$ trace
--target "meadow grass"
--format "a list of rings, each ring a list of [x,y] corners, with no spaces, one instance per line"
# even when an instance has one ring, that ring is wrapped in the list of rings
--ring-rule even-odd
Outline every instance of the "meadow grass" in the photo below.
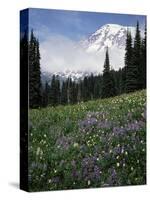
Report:
[[[30,129],[29,132],[29,191],[36,191],[68,189],[114,186],[146,184],[146,91],[142,90],[134,93],[121,95],[116,97],[101,100],[101,99],[80,103],[75,105],[71,105],[42,108],[29,110]]]

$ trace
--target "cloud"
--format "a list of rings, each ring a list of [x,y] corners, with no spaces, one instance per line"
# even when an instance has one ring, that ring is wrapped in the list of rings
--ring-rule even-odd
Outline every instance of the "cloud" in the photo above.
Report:
[[[47,39],[40,44],[41,61],[41,65],[42,71],[53,72],[58,72],[63,71],[67,69],[76,71],[80,70],[81,71],[88,71],[93,72],[95,71],[102,72],[103,68],[104,60],[104,53],[101,54],[91,53],[86,52],[78,43],[64,36],[60,35],[52,35],[48,37],[47,38]]]

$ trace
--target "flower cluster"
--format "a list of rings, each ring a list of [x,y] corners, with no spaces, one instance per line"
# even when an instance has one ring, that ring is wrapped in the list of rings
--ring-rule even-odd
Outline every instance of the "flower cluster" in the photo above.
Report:
[[[30,111],[30,121],[31,123],[29,141],[29,191],[66,189],[76,188],[97,187],[145,184],[146,180],[146,96],[144,90],[132,94],[124,95],[108,99],[85,102],[80,103],[76,105],[60,106],[54,108],[49,107],[41,110],[35,109]]]

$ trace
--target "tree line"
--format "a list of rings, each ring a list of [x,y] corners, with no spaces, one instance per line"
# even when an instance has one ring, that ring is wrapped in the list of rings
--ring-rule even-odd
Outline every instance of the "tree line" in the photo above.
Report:
[[[132,38],[131,33],[129,29],[127,31],[126,41],[125,56],[125,66],[117,71],[110,68],[109,49],[107,48],[104,62],[103,73],[95,76],[92,74],[83,78],[83,80],[75,81],[69,78],[65,81],[61,82],[58,76],[53,75],[51,81],[49,82],[46,81],[44,85],[41,82],[40,60],[39,41],[35,36],[32,29],[29,39],[25,33],[23,38],[22,36],[21,42],[22,52],[24,47],[28,46],[29,58],[28,64],[29,66],[29,108],[45,107],[49,105],[54,106],[61,104],[63,105],[70,104],[74,104],[82,101],[86,101],[101,98],[106,98],[115,96],[123,93],[127,93],[146,88],[146,24],[145,27],[145,35],[142,39],[139,27],[139,23],[137,21],[135,36],[136,37]],[[22,55],[25,56],[26,52],[25,50]]]

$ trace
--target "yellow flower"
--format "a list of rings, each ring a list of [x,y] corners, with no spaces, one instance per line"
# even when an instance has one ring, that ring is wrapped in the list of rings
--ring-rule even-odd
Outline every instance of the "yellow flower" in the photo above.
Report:
[[[78,143],[74,143],[73,145],[74,147],[78,147],[80,145]]]

